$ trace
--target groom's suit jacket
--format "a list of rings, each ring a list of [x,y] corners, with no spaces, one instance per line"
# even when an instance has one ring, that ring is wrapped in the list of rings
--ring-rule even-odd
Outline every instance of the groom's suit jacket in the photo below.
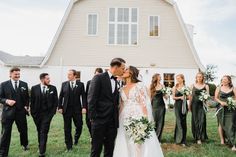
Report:
[[[115,90],[112,94],[112,90],[111,79],[107,71],[106,73],[99,74],[94,76],[94,77],[91,81],[88,93],[88,108],[89,116],[92,122],[92,125],[102,125],[106,124],[110,122],[114,122],[115,127],[118,127],[119,122],[118,121],[118,111],[119,97],[119,93],[117,87],[117,81],[115,80],[116,83]]]

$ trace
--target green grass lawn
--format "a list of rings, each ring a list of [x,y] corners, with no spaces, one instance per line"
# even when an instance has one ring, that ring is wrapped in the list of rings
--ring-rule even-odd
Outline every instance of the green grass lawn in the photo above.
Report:
[[[173,111],[168,111],[166,117],[166,122],[165,129],[163,133],[163,141],[162,146],[164,153],[166,157],[232,157],[236,157],[236,153],[231,152],[230,148],[226,146],[221,146],[219,138],[217,131],[217,125],[216,118],[213,118],[214,113],[213,111],[207,114],[207,128],[209,139],[207,142],[201,145],[198,145],[194,143],[191,132],[191,112],[188,116],[188,136],[187,134],[188,147],[184,148],[180,146],[174,144],[173,136],[174,134],[175,119]],[[47,153],[46,153],[48,157],[88,157],[90,152],[90,140],[87,128],[85,122],[84,125],[83,132],[79,142],[78,146],[74,147],[73,152],[65,153],[64,137],[63,128],[63,120],[61,115],[57,114],[53,119],[50,130],[49,135],[47,147]],[[19,138],[19,134],[17,130],[14,124],[12,135],[9,157],[34,157],[38,156],[37,150],[38,152],[37,134],[35,126],[31,117],[28,118],[29,139],[30,147],[30,151],[26,152],[23,152],[20,146]]]

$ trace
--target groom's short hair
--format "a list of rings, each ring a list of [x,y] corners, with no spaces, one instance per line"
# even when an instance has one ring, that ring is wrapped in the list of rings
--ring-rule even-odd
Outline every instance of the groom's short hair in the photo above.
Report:
[[[112,60],[110,64],[111,67],[118,66],[119,67],[123,64],[121,63],[126,63],[124,59],[120,58],[116,58],[112,59]]]

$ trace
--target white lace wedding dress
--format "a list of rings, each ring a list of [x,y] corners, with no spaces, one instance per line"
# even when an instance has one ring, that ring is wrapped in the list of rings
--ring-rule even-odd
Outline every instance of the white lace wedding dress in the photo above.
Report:
[[[129,94],[126,95],[122,87],[120,93],[121,100],[120,105],[119,125],[117,137],[116,139],[114,152],[113,157],[162,157],[164,156],[157,137],[154,131],[150,134],[153,135],[148,139],[141,145],[137,144],[134,144],[127,136],[124,127],[124,121],[126,118],[140,116],[144,116],[144,110],[142,109],[146,108],[147,110],[147,114],[146,114],[149,120],[152,121],[153,119],[150,99],[148,95],[146,87],[141,82],[136,84],[130,89]]]

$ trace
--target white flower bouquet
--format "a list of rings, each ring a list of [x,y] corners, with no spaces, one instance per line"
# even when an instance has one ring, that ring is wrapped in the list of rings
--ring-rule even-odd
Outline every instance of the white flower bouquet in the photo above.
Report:
[[[232,98],[234,97],[228,97],[226,102],[228,107],[228,110],[235,110],[236,108],[236,100],[234,99]]]
[[[184,86],[180,91],[184,96],[188,96],[191,95],[191,89],[188,87]]]
[[[154,130],[155,127],[154,122],[151,122],[145,117],[134,118],[130,117],[125,120],[124,127],[128,136],[132,141],[133,142],[138,144],[142,144],[146,141],[145,140],[150,138],[151,136],[151,131],[155,131]]]
[[[189,87],[185,86],[180,90],[180,92],[184,97],[184,99],[182,105],[182,114],[186,114],[187,112],[187,96],[191,95],[191,89]]]
[[[172,89],[169,87],[165,87],[161,89],[161,92],[165,95],[166,95],[170,96],[172,93]]]
[[[205,90],[203,90],[200,94],[199,99],[200,101],[205,102],[211,98],[207,91]]]
[[[204,108],[205,112],[208,112],[208,107],[206,103],[209,99],[210,100],[211,97],[210,96],[206,90],[204,90],[200,93],[199,100],[203,102],[203,110]]]

